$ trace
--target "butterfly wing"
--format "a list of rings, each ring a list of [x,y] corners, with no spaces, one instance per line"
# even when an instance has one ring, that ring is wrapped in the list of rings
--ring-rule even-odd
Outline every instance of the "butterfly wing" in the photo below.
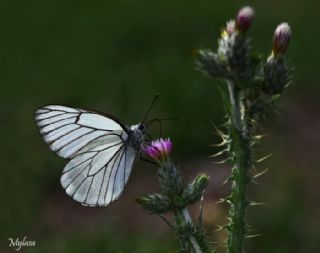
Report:
[[[61,179],[61,183],[67,194],[77,201],[84,205],[93,206],[105,206],[118,199],[123,191],[126,184],[131,173],[132,166],[136,155],[136,150],[124,142],[116,135],[109,135],[105,136],[102,136],[85,147],[65,166]]]
[[[111,117],[102,115],[94,112],[57,105],[49,105],[38,109],[35,113],[35,121],[44,140],[49,146],[51,150],[55,152],[61,157],[71,159],[64,169],[61,178],[61,183],[67,194],[77,201],[84,205],[93,206],[105,206],[115,200],[121,195],[128,180],[137,151],[126,142],[129,136],[127,128],[115,119]]]
[[[70,158],[75,155],[78,151],[90,142],[104,135],[112,133],[121,136],[127,133],[126,127],[116,120],[108,116],[108,117],[101,115],[97,113],[58,105],[48,105],[50,106],[45,106],[39,109],[35,112],[35,121],[44,140],[49,146],[51,150],[55,152],[60,156],[64,158]],[[125,141],[125,136],[122,137]]]

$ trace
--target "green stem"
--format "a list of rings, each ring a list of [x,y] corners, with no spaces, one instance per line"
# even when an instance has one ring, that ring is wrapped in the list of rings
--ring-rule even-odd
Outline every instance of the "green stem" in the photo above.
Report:
[[[244,116],[245,114],[243,105],[241,99],[241,94],[233,81],[228,81],[228,86],[231,106],[230,111],[230,127],[231,149],[233,161],[232,178],[232,192],[230,198],[231,207],[230,208],[230,216],[231,220],[229,225],[228,244],[227,243],[228,253],[241,253],[243,248],[243,243],[246,230],[245,215],[245,210],[247,203],[246,193],[247,191],[247,185],[249,180],[248,175],[248,171],[251,165],[251,158],[250,139],[246,130],[247,128]]]
[[[180,241],[182,245],[183,250],[187,251],[185,252],[190,252],[191,248],[193,252],[198,253],[202,253],[202,251],[196,239],[192,234],[193,233],[189,232],[185,234],[187,235],[183,235],[180,237]],[[174,213],[176,220],[177,225],[182,228],[186,228],[188,224],[192,225],[192,221],[191,217],[187,208],[185,208],[181,210],[176,210]]]

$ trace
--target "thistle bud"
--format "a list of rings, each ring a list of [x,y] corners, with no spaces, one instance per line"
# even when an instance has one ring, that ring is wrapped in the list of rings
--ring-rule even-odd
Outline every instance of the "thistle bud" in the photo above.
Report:
[[[248,6],[241,8],[237,15],[236,20],[236,29],[241,32],[244,33],[249,29],[254,18],[254,11],[252,7]]]
[[[145,209],[151,212],[152,213],[160,214],[164,214],[170,211],[172,207],[172,205],[170,199],[166,196],[160,193],[153,193],[151,194],[147,194],[143,196],[136,199],[136,202],[142,206]]]
[[[218,55],[209,50],[198,50],[196,56],[196,62],[197,68],[210,77],[219,78],[227,77],[227,69],[225,65],[219,57]]]
[[[292,32],[291,33],[291,29],[288,23],[282,23],[277,26],[277,27],[274,34],[273,44],[273,48],[272,51],[275,56],[279,55],[283,55],[286,51],[288,47]]]
[[[226,31],[229,36],[233,34],[235,30],[235,24],[236,26],[235,20],[229,20],[226,24]]]
[[[184,190],[183,193],[183,200],[184,200],[183,204],[186,206],[190,204],[192,204],[200,199],[204,192],[208,184],[209,178],[210,177],[205,174],[199,174],[194,180],[194,181],[187,185]]]

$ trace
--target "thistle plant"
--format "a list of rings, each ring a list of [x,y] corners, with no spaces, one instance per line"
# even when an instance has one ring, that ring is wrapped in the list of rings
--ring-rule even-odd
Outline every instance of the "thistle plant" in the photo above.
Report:
[[[224,201],[230,204],[229,217],[230,222],[225,227],[228,233],[227,249],[228,253],[243,253],[243,244],[245,236],[248,236],[246,220],[246,207],[253,202],[248,201],[247,191],[248,185],[252,179],[249,172],[253,172],[256,162],[253,151],[253,147],[260,138],[257,134],[260,119],[268,108],[278,99],[284,90],[289,84],[288,66],[285,57],[291,35],[291,29],[287,23],[280,24],[275,31],[271,54],[266,58],[252,56],[250,52],[250,41],[246,35],[254,19],[254,10],[250,7],[244,7],[238,13],[235,20],[228,21],[218,41],[218,48],[216,52],[209,49],[197,50],[196,59],[197,68],[208,76],[222,80],[226,84],[229,95],[223,95],[227,115],[227,132],[217,131],[221,135],[223,150],[219,153],[227,152],[229,157],[225,160],[232,162],[232,173],[229,179],[232,185],[231,194]]]
[[[232,163],[232,173],[228,179],[231,183],[231,193],[223,200],[229,204],[229,223],[224,226],[228,234],[226,246],[228,253],[242,253],[245,236],[249,236],[246,220],[246,207],[254,202],[249,201],[247,194],[248,185],[255,178],[263,173],[253,174],[256,170],[255,166],[257,162],[253,150],[254,146],[260,138],[258,134],[260,121],[266,110],[272,106],[289,84],[289,69],[285,58],[285,54],[291,37],[291,29],[287,23],[280,24],[275,30],[272,49],[270,54],[267,58],[253,56],[251,52],[250,41],[247,35],[249,29],[254,19],[254,10],[250,7],[244,7],[238,13],[235,19],[228,21],[218,41],[218,48],[216,52],[209,49],[199,49],[196,54],[196,62],[197,68],[208,76],[221,80],[225,83],[227,89],[220,89],[222,93],[227,115],[226,127],[225,131],[216,129],[223,142],[217,146],[224,148],[217,154],[228,153],[228,158],[224,161]],[[181,172],[171,159],[172,143],[169,139],[158,139],[150,143],[143,148],[143,152],[158,165],[157,175],[160,191],[156,193],[149,193],[137,199],[138,204],[151,213],[159,215],[170,227],[176,234],[180,241],[182,252],[194,252],[198,253],[217,252],[217,249],[213,249],[207,239],[202,220],[202,206],[203,194],[208,183],[208,176],[200,173],[190,184],[184,184]],[[187,206],[201,200],[198,223],[194,223],[188,211]],[[175,222],[170,222],[166,217],[167,214],[173,214]],[[228,90],[228,95],[224,94],[224,90]]]
[[[203,228],[201,211],[198,224],[194,224],[187,208],[190,205],[200,200],[203,195],[209,179],[207,175],[203,174],[199,174],[193,181],[188,184],[184,184],[181,172],[173,162],[171,157],[172,143],[170,139],[164,139],[160,138],[151,142],[150,144],[144,147],[144,153],[154,161],[158,165],[157,177],[160,188],[159,193],[149,193],[137,199],[137,202],[145,209],[151,213],[159,215],[169,226],[176,234],[181,244],[181,252],[209,253],[213,251],[209,247],[209,245]],[[167,214],[173,214],[174,218],[174,222],[170,222],[165,216]]]

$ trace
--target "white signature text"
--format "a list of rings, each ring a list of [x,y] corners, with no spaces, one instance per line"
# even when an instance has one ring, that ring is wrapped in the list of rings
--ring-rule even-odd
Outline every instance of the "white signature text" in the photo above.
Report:
[[[36,241],[32,240],[28,240],[27,237],[28,236],[24,236],[22,240],[19,238],[8,238],[9,242],[9,247],[11,247],[18,251],[23,247],[30,247],[30,246],[34,247],[36,245]]]

